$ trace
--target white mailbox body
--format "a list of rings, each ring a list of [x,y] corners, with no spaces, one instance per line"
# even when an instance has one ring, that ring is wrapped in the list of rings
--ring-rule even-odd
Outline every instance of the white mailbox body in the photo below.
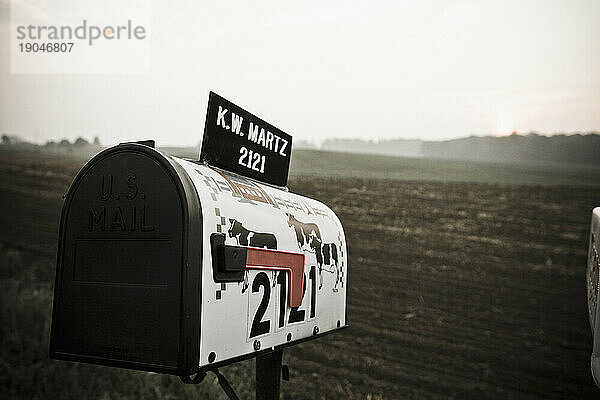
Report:
[[[224,232],[226,245],[255,247],[302,254],[305,258],[302,306],[291,308],[287,300],[289,273],[285,271],[256,268],[247,270],[242,283],[218,283],[213,280],[212,257],[202,257],[202,283],[200,355],[200,365],[207,365],[212,352],[216,354],[216,361],[229,359],[255,352],[255,341],[259,340],[261,349],[279,346],[290,342],[312,337],[315,332],[324,333],[345,326],[347,263],[346,241],[341,223],[331,209],[318,201],[259,183],[237,175],[179,159],[175,159],[191,177],[200,199],[203,218],[203,254],[210,254],[210,234]],[[254,243],[253,239],[262,234],[263,238],[271,235],[275,240]],[[264,327],[258,332],[252,332],[253,324]]]

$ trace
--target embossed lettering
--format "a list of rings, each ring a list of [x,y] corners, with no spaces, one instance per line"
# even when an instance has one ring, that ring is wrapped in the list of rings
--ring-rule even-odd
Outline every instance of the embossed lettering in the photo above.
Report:
[[[108,179],[105,175],[103,175],[101,185],[100,198],[102,201],[106,201],[111,197],[112,193],[113,176],[112,175],[108,175]]]
[[[131,227],[131,231],[136,231],[137,220],[136,215],[137,217],[137,208],[134,206],[132,209]]]
[[[132,200],[136,197],[138,192],[138,188],[134,181],[138,178],[134,175],[130,175],[127,179],[127,185],[130,190],[132,191],[126,194],[125,195],[128,200]]]
[[[110,227],[110,231],[112,231],[116,229],[120,229],[121,231],[125,231],[126,227],[121,207],[116,207],[112,218]]]
[[[95,226],[99,227],[100,231],[105,231],[105,220],[106,210],[103,205],[100,209],[99,213],[96,213],[96,210],[92,207],[89,208],[89,218],[88,229],[91,233],[93,231]]]
[[[141,231],[152,231],[156,228],[154,226],[149,224],[148,222],[147,215],[148,214],[147,211],[146,207],[144,204],[142,211]]]

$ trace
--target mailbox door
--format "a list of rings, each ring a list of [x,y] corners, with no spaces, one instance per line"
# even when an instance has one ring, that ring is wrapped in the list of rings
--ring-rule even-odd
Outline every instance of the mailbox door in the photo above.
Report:
[[[201,217],[197,194],[186,173],[172,160],[151,148],[141,145],[127,144],[106,150],[91,160],[76,177],[67,195],[62,214],[52,326],[50,353],[55,358],[96,363],[184,375],[194,372],[198,365],[199,319],[199,274],[201,255]]]

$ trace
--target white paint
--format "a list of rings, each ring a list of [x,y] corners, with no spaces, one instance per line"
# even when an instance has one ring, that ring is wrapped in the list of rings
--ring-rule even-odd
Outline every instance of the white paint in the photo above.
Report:
[[[218,112],[216,125],[219,126],[219,125],[224,128],[226,127],[225,118],[225,114],[226,114],[228,110],[223,108],[222,106],[219,106]]]

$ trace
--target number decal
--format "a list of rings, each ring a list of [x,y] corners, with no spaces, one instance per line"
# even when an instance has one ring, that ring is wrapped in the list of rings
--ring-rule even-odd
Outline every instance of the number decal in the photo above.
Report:
[[[288,321],[288,323],[291,323],[300,322],[304,321],[305,315],[305,310],[298,310],[300,306],[295,306],[297,307],[292,307],[290,313]],[[303,298],[306,291],[306,279],[304,279],[303,286]]]
[[[270,332],[270,320],[261,321],[264,315],[270,300],[271,291],[269,278],[265,272],[258,273],[253,281],[252,288],[252,293],[258,293],[262,285],[263,289],[263,294],[262,299],[253,320],[250,334],[250,338],[265,334]]]
[[[248,149],[244,146],[240,148],[240,156],[238,160],[238,164],[252,170],[257,172],[264,173],[265,161],[265,156]]]
[[[277,277],[277,284],[280,285],[279,301],[278,326],[280,328],[284,327],[285,323],[285,315],[287,300],[287,277],[285,273],[280,272]],[[311,282],[311,296],[309,310],[309,318],[314,318],[316,314],[316,267],[312,265],[309,274],[309,278]],[[293,323],[305,321],[306,311],[304,310],[299,310],[300,306],[296,307],[292,307],[288,319],[288,323]],[[306,278],[303,285],[303,297],[306,292]]]
[[[247,155],[247,150],[245,147],[241,147],[240,149],[240,153],[241,155],[239,158],[238,163],[241,165],[245,165],[244,162],[244,160]]]
[[[285,325],[285,319],[287,288],[287,284],[286,273],[282,272],[279,272],[277,278],[277,282],[280,286],[279,305],[279,312],[278,327],[281,328]]]
[[[248,150],[248,159],[246,167],[250,169],[251,169],[252,158],[254,153],[253,152],[252,150]]]
[[[311,281],[311,295],[310,314],[310,318],[314,318],[315,317],[316,309],[316,268],[313,264],[310,269],[309,277]]]
[[[259,163],[261,158],[260,154],[256,153],[254,153],[254,160],[252,165],[252,169],[256,171],[259,171],[258,164]]]
[[[284,327],[288,324],[300,323],[306,320],[315,318],[316,314],[317,277],[316,266],[313,265],[308,272],[308,278],[310,285],[310,297],[309,302],[305,309],[301,309],[302,305],[290,308],[288,314],[288,273],[283,271],[279,271],[274,278],[273,287],[279,285],[278,301],[276,306],[279,310],[272,316],[276,321],[276,332]],[[266,272],[259,272],[253,279],[252,284],[251,293],[259,293],[261,287],[263,288],[262,297],[254,316],[250,328],[249,339],[271,332],[271,321],[268,316],[267,319],[263,320],[270,304],[272,292],[271,289],[271,280]],[[303,283],[303,300],[307,290],[307,275],[305,272]],[[273,289],[276,294],[277,289]]]

